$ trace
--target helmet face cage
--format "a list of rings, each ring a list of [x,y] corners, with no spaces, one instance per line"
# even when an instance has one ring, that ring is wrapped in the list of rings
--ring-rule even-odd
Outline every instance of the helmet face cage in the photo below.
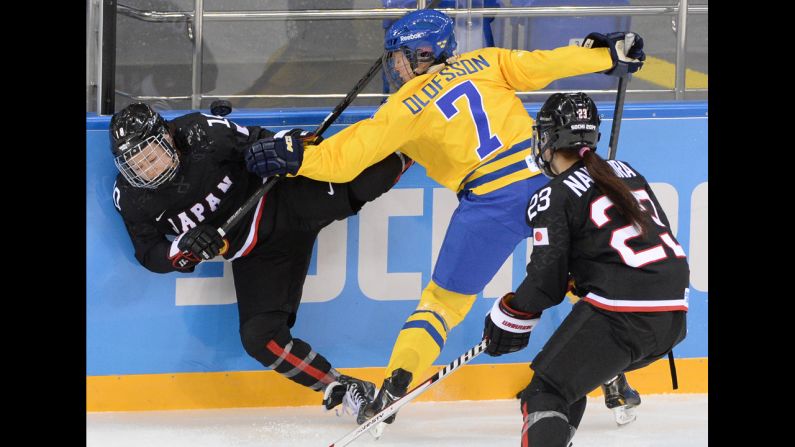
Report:
[[[537,115],[533,131],[534,140],[533,147],[533,153],[535,161],[548,177],[554,177],[558,174],[552,173],[551,162],[556,152],[560,150],[570,150],[577,151],[586,146],[596,152],[596,145],[600,138],[599,126],[601,121],[596,107],[592,100],[584,93],[564,94],[557,93],[551,96],[543,105]],[[542,155],[548,148],[551,152],[550,161],[545,161]]]
[[[112,117],[110,125],[114,163],[130,184],[136,187],[151,188],[156,188],[172,178],[176,172],[179,165],[179,158],[178,153],[166,137],[169,133],[166,121],[146,103],[134,103],[127,106]]]
[[[457,45],[454,34],[454,21],[444,13],[434,10],[418,10],[408,14],[391,25],[386,34],[384,46],[383,65],[388,80],[393,91],[397,91],[407,80],[425,72],[427,67],[435,63],[441,63],[453,56]],[[408,78],[404,80],[401,73]]]
[[[540,113],[533,128],[533,141],[532,152],[536,165],[541,168],[545,176],[552,178],[556,176],[551,169],[551,161],[555,151],[554,146],[550,146],[557,137],[552,131],[555,125],[550,124],[551,118],[547,117],[541,117]],[[542,154],[549,146],[552,150],[552,156],[549,161],[544,160]],[[540,123],[544,118],[548,121],[545,125]]]
[[[151,135],[143,140],[127,142],[119,147],[120,154],[115,157],[114,162],[117,168],[132,186],[153,189],[158,187],[173,178],[179,165],[178,153],[166,138],[165,132],[155,135]]]
[[[424,64],[426,69],[436,60],[429,44],[413,50],[405,46],[393,51],[386,51],[383,56],[383,66],[387,75],[387,79],[393,92],[397,91],[406,81],[422,73],[418,71],[418,68],[422,69]],[[402,74],[409,78],[404,80]]]

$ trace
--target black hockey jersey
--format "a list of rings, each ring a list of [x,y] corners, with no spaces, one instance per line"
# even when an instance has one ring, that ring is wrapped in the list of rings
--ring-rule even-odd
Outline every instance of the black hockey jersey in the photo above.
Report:
[[[130,185],[120,173],[117,177],[113,193],[114,204],[121,214],[135,249],[136,259],[149,270],[160,273],[176,271],[168,257],[172,242],[165,235],[177,236],[202,222],[219,228],[263,182],[261,178],[247,171],[244,160],[244,150],[257,140],[274,134],[258,126],[241,126],[224,118],[192,112],[168,122],[175,145],[180,154],[180,165],[174,179],[155,189],[137,188]],[[231,247],[224,256],[229,260],[239,254],[240,249],[251,236],[251,227],[261,215],[262,202],[245,216],[239,225],[226,235]]]
[[[517,289],[510,306],[521,311],[536,312],[560,303],[566,294],[570,278],[574,280],[574,293],[596,307],[615,312],[653,312],[688,309],[689,268],[684,251],[671,233],[668,220],[647,181],[624,161],[608,160],[615,172],[629,187],[653,221],[648,235],[641,239],[637,230],[617,212],[609,198],[595,185],[581,160],[537,191],[530,199],[527,210],[527,222],[533,229],[533,249],[526,277]]]

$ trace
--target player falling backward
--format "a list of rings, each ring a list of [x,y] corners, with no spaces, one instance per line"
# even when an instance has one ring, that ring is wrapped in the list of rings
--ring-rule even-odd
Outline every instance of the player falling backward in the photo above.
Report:
[[[319,231],[328,224],[357,213],[362,206],[389,190],[402,173],[407,161],[398,154],[390,154],[348,183],[319,182],[302,177],[282,179],[222,239],[217,230],[263,183],[264,179],[246,169],[246,151],[255,141],[275,134],[258,126],[241,126],[220,116],[192,113],[167,121],[146,104],[134,103],[115,114],[111,121],[112,150],[119,173],[113,191],[114,203],[122,217],[140,264],[156,273],[193,272],[197,264],[220,255],[231,261],[239,316],[241,342],[247,353],[264,366],[303,386],[323,393],[323,404],[328,410],[343,403],[343,410],[356,414],[361,404],[373,400],[375,384],[341,374],[306,341],[293,337],[290,330],[295,323],[314,244]],[[290,140],[308,136],[299,129],[281,132]]]
[[[429,177],[457,194],[458,204],[452,215],[430,281],[422,292],[416,311],[409,315],[397,338],[376,400],[360,410],[357,420],[360,424],[405,394],[411,381],[422,377],[442,351],[450,331],[464,320],[477,297],[521,241],[532,234],[524,219],[526,200],[547,182],[536,165],[530,164],[533,122],[516,92],[540,89],[556,79],[596,72],[614,76],[636,71],[644,64],[643,42],[639,36],[625,48],[625,33],[588,34],[582,47],[570,46],[549,50],[524,51],[499,48],[484,48],[457,55],[453,19],[438,10],[417,10],[394,22],[385,35],[384,69],[394,92],[371,118],[359,121],[302,153],[300,144],[289,151],[279,137],[252,145],[249,169],[263,176],[289,174],[325,181],[349,181],[371,164],[398,150],[424,167]],[[384,421],[394,422],[394,415]]]

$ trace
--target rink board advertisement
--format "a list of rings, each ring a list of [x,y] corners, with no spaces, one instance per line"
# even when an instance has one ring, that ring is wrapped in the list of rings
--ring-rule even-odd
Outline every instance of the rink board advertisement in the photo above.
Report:
[[[114,207],[112,194],[116,171],[112,161],[108,131],[109,117],[86,116],[87,290],[87,372],[91,394],[91,380],[110,375],[116,379],[187,373],[196,386],[211,386],[213,376],[231,377],[228,373],[261,372],[264,368],[246,354],[240,342],[231,264],[220,259],[201,263],[193,274],[153,274],[138,264],[121,218]],[[326,227],[318,237],[293,335],[307,341],[338,368],[370,368],[377,372],[388,363],[392,345],[406,317],[413,311],[429,278],[451,214],[457,203],[455,195],[426,177],[424,169],[415,164],[389,193],[366,205],[358,215]],[[675,235],[689,257],[691,272],[687,338],[673,350],[686,371],[688,359],[698,363],[706,376],[708,287],[707,282],[707,188],[707,103],[699,102],[626,104],[616,158],[627,161],[647,177],[668,215]],[[483,320],[494,299],[520,284],[529,255],[527,241],[521,243],[479,297],[465,320],[451,332],[437,364],[450,362],[479,341]],[[526,366],[570,310],[573,302],[568,298],[560,305],[545,312],[525,351],[497,358],[481,355],[471,363],[529,370]],[[313,109],[292,109],[288,111],[234,111],[228,118],[242,125],[262,125],[273,130],[296,127],[314,129],[328,111]],[[374,108],[351,107],[326,134],[326,138],[347,125],[372,115]],[[603,117],[600,153],[606,157],[613,103],[597,103]],[[527,111],[534,117],[540,104],[531,104]],[[184,113],[166,112],[163,116],[168,120]],[[487,367],[467,366],[473,371],[485,371]]]

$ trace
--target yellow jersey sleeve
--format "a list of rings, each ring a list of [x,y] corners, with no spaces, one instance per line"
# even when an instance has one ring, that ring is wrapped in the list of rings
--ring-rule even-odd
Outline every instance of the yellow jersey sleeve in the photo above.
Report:
[[[513,50],[501,50],[499,67],[507,83],[517,91],[529,91],[542,89],[552,82],[558,79],[608,70],[613,64],[608,48],[597,48],[593,49],[574,46],[567,46],[549,50],[537,50],[533,51]]]
[[[607,70],[613,65],[607,48],[590,49],[571,46],[551,50],[521,51],[498,48],[486,48],[463,54],[459,59],[437,73],[418,76],[407,83],[376,111],[374,116],[351,125],[317,145],[306,147],[302,165],[297,174],[317,180],[341,183],[351,181],[366,168],[399,150],[424,167],[428,176],[449,189],[457,191],[464,179],[486,160],[531,137],[532,121],[515,91],[539,90],[556,79]]]
[[[366,168],[378,162],[399,149],[401,144],[406,141],[406,127],[411,124],[411,120],[396,119],[391,110],[394,106],[388,101],[379,108],[373,117],[358,122],[349,126],[315,146],[306,146],[302,164],[297,174],[317,180],[338,183],[343,183],[351,181]]]

